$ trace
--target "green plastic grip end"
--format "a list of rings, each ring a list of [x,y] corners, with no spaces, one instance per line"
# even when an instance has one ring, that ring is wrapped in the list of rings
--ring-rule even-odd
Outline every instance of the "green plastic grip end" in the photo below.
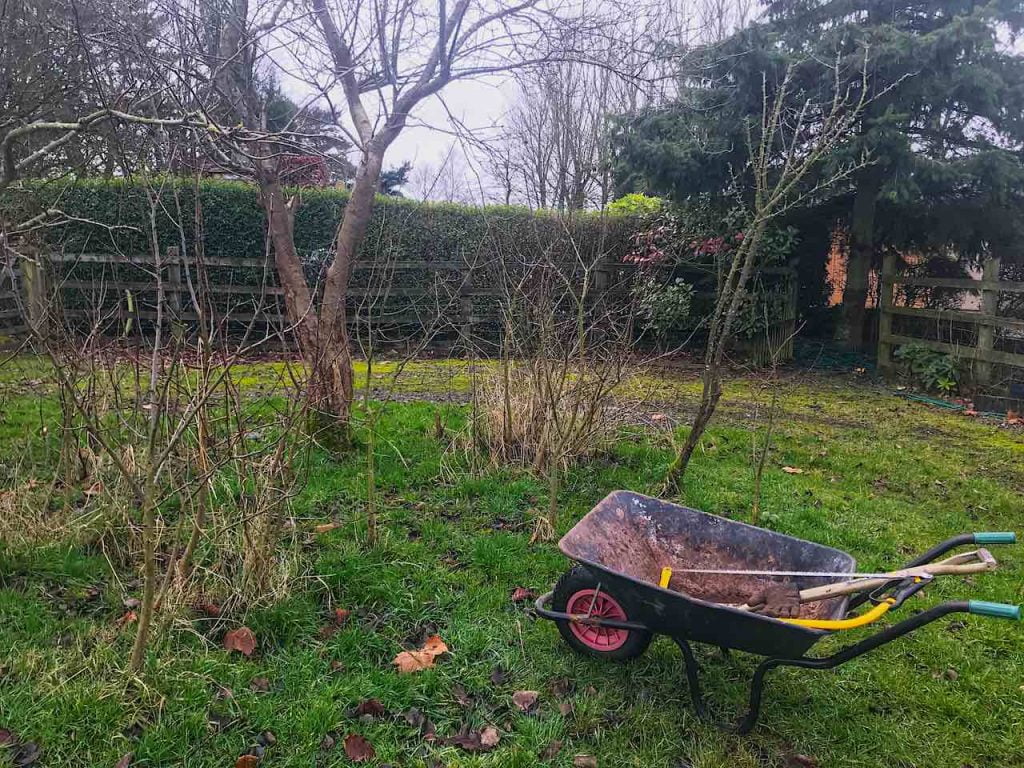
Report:
[[[968,606],[968,610],[971,614],[1015,620],[1021,620],[1021,607],[1016,605],[975,600],[970,600]]]
[[[978,532],[974,533],[974,542],[980,545],[997,544],[1012,544],[1016,542],[1016,533],[1011,531],[1005,532]]]

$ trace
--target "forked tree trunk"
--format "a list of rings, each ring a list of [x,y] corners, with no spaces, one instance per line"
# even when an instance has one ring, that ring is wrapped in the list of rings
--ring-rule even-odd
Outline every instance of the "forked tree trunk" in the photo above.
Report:
[[[309,369],[308,390],[312,408],[320,415],[320,426],[336,428],[336,433],[330,442],[340,446],[349,442],[348,426],[354,391],[352,361],[348,335],[346,302],[348,283],[357,252],[365,236],[371,217],[388,136],[384,135],[370,144],[358,169],[353,187],[334,244],[334,257],[327,271],[318,310],[294,244],[294,209],[274,172],[265,168],[260,173],[261,200],[267,216],[279,280],[284,291],[289,323],[297,336],[301,353]]]
[[[300,351],[308,369],[308,394],[312,410],[321,416],[317,428],[338,425],[346,434],[352,396],[351,360],[342,312],[341,333],[321,319],[327,307],[326,302],[319,314],[294,243],[294,203],[286,199],[284,191],[274,172],[265,170],[260,175],[261,200],[266,213],[279,281],[283,289],[288,321],[298,341]],[[328,284],[336,270],[336,262],[328,272]],[[342,442],[348,442],[344,433]],[[337,314],[330,314],[331,321]],[[325,302],[328,294],[325,286]]]

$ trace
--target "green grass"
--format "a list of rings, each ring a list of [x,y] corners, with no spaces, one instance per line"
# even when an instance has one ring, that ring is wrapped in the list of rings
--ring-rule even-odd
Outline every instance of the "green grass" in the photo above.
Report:
[[[346,765],[340,737],[358,731],[375,745],[378,763],[396,766],[533,766],[552,739],[565,743],[550,765],[569,766],[575,753],[596,754],[600,766],[735,768],[774,766],[1018,766],[1024,763],[1024,627],[999,620],[954,616],[832,671],[780,670],[770,675],[761,726],[748,738],[723,734],[694,718],[676,648],[662,637],[637,661],[621,665],[580,658],[564,646],[552,624],[536,620],[508,597],[516,586],[546,591],[568,564],[553,544],[530,544],[531,510],[546,505],[546,484],[515,470],[489,469],[474,473],[432,437],[435,408],[453,429],[465,418],[458,406],[413,402],[390,404],[382,421],[378,476],[385,522],[380,543],[369,550],[364,541],[365,470],[358,456],[340,463],[317,455],[294,511],[304,527],[336,516],[345,525],[315,540],[306,577],[285,601],[240,616],[259,638],[258,653],[247,661],[220,648],[223,627],[208,619],[178,624],[153,644],[140,685],[123,672],[132,634],[116,625],[135,574],[111,571],[103,554],[57,545],[26,551],[0,548],[0,726],[42,746],[41,766],[113,766],[122,754],[134,752],[136,765],[228,766],[267,729],[277,736],[261,766]],[[894,566],[940,539],[962,531],[1023,529],[1024,443],[1021,434],[902,400],[847,376],[785,382],[775,447],[766,469],[763,508],[771,528],[851,551],[867,570]],[[749,411],[767,395],[754,379],[730,384],[721,413],[697,454],[680,500],[706,511],[746,520],[751,494]],[[636,429],[606,454],[582,464],[566,477],[558,530],[564,532],[612,488],[653,492],[671,456],[664,435]],[[18,459],[33,467],[50,455],[41,427],[56,425],[57,408],[7,377],[0,442],[7,482]],[[1024,600],[1023,559],[1018,547],[996,549],[1002,570],[966,580],[944,578],[902,609],[903,615],[943,599],[971,597],[1006,602]],[[727,712],[738,711],[755,658],[739,654],[727,661],[704,649],[705,688]],[[480,756],[424,740],[399,716],[413,706],[423,711],[442,736],[491,723],[503,732],[498,749]],[[389,664],[396,653],[436,629],[452,652],[432,670],[399,676]],[[468,383],[465,366],[418,364],[412,392],[441,391]],[[697,385],[689,379],[650,378],[638,384],[663,406],[692,407]],[[360,699],[380,698],[390,716],[364,724],[346,714]],[[325,640],[319,632],[332,605],[353,609],[349,623]],[[537,714],[518,714],[510,699],[518,688],[542,692]],[[827,640],[821,652],[870,633],[867,628]],[[476,697],[474,707],[461,707],[452,689],[458,684]],[[270,681],[267,693],[249,689],[256,676]],[[490,682],[495,665],[507,670],[507,682]],[[329,732],[340,742],[331,751],[319,747]],[[256,368],[245,375],[262,380],[276,375]],[[559,694],[565,677],[575,684],[572,694]],[[782,465],[800,466],[802,475],[785,475]],[[232,699],[217,697],[218,685],[232,689]],[[573,702],[572,713],[560,713],[562,697]]]

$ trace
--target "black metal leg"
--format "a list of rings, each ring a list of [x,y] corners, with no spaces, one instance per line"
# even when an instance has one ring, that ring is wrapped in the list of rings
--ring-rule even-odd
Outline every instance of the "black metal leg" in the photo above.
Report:
[[[761,662],[755,670],[751,680],[747,711],[741,719],[733,724],[714,720],[703,698],[699,682],[699,665],[689,643],[684,638],[674,638],[682,653],[692,703],[698,716],[722,730],[743,735],[753,729],[759,718],[765,676],[771,670],[780,666],[786,666],[813,669],[831,669],[913,631],[918,628],[951,613],[968,611],[970,605],[965,601],[950,601],[933,607],[843,649],[830,656],[818,658],[799,657],[791,659],[769,658]]]
[[[758,721],[765,673],[769,668],[768,663],[776,659],[768,660],[759,665],[751,681],[748,710],[742,719],[735,723],[722,722],[714,719],[703,697],[699,679],[699,664],[689,643],[683,638],[674,638],[682,653],[691,701],[699,718],[712,724],[722,730],[742,735],[748,733]]]

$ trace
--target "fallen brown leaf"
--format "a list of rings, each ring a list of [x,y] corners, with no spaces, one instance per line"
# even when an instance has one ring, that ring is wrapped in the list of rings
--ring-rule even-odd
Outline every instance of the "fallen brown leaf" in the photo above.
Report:
[[[256,637],[252,630],[247,627],[243,626],[227,632],[224,637],[223,646],[229,651],[237,651],[247,657],[251,656],[256,647]]]
[[[365,738],[358,734],[350,733],[344,738],[344,749],[347,757],[354,762],[364,762],[374,759],[376,755],[375,749]]]
[[[502,666],[495,666],[492,671],[490,676],[490,680],[493,685],[502,685],[508,680],[508,672]]]
[[[314,529],[315,533],[320,534],[327,533],[340,527],[340,523],[334,522],[325,523],[317,525]]]
[[[500,742],[500,732],[494,727],[489,725],[484,727],[480,733],[480,738],[481,746],[485,749],[492,749]]]
[[[562,698],[571,694],[575,691],[576,684],[573,680],[567,677],[562,677],[554,679],[550,684],[550,688],[553,695],[559,698]]]
[[[539,696],[538,691],[530,691],[523,690],[513,693],[512,700],[516,707],[521,711],[528,714],[536,708]]]
[[[247,754],[239,757],[236,761],[235,768],[254,768],[258,765],[259,759],[256,755]]]
[[[596,757],[584,754],[576,754],[573,759],[573,764],[574,768],[597,768],[598,765]]]
[[[536,599],[536,594],[533,590],[523,587],[516,587],[511,594],[511,599],[514,603],[518,603],[530,601]]]
[[[782,471],[788,474],[803,474],[804,470],[800,468],[796,467],[788,466],[782,466]]]
[[[452,694],[458,704],[465,708],[469,708],[475,705],[475,697],[467,692],[464,686],[460,683],[456,683],[452,689]]]
[[[354,717],[368,716],[374,718],[382,717],[387,713],[382,703],[377,698],[371,698],[362,701],[355,707],[351,711],[351,716]]]
[[[114,767],[115,768],[128,768],[132,764],[133,758],[133,753],[126,753],[118,760]]]
[[[342,608],[335,608],[333,614],[334,623],[339,626],[344,624],[348,619],[351,613],[350,610]]]
[[[815,758],[804,754],[788,754],[786,760],[786,768],[819,768],[819,763]]]
[[[195,609],[197,613],[212,618],[216,618],[220,616],[222,611],[220,607],[214,603],[210,602],[203,602],[196,604]]]
[[[136,612],[132,610],[128,610],[117,621],[118,626],[122,627],[128,624],[136,622],[138,620],[138,616]]]
[[[500,741],[500,734],[494,726],[489,725],[478,731],[472,731],[461,733],[446,740],[447,743],[457,746],[468,752],[484,752],[493,749]]]
[[[560,752],[563,745],[563,742],[559,740],[552,740],[539,754],[539,759],[545,761],[552,760]]]
[[[397,666],[399,673],[411,673],[434,666],[435,658],[449,651],[446,645],[439,635],[431,635],[420,650],[414,651],[404,651],[396,655],[392,663]]]
[[[20,768],[24,768],[37,762],[41,755],[41,750],[38,744],[30,741],[15,745],[13,758],[14,765]]]
[[[574,706],[571,700],[564,700],[559,703],[559,712],[563,717],[567,717],[574,712]]]
[[[264,677],[254,677],[250,683],[250,689],[255,692],[268,692],[270,687],[269,680]]]
[[[15,739],[13,733],[7,729],[0,728],[0,746],[8,745],[14,743]]]

